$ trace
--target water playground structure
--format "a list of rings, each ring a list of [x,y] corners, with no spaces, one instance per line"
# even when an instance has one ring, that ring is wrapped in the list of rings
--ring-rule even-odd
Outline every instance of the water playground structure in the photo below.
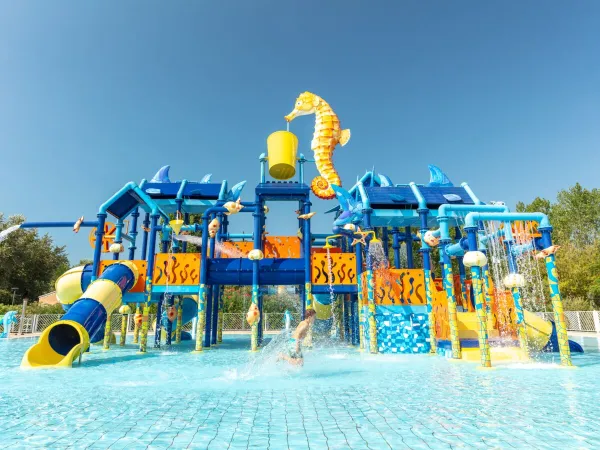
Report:
[[[300,95],[286,121],[302,115],[316,114],[315,132],[311,145],[314,161],[298,152],[298,138],[289,131],[276,131],[267,138],[267,152],[260,155],[260,179],[248,201],[241,201],[245,180],[231,187],[227,181],[212,182],[209,174],[199,181],[169,180],[169,166],[165,166],[149,181],[129,182],[99,207],[96,219],[73,222],[24,222],[19,228],[73,227],[74,232],[91,227],[90,242],[94,249],[92,264],[71,269],[56,281],[57,296],[66,311],[62,319],[45,329],[37,342],[23,355],[22,368],[70,367],[98,342],[108,349],[113,338],[109,317],[114,312],[128,313],[128,304],[136,304],[134,340],[142,354],[147,352],[150,304],[158,305],[153,346],[177,344],[183,340],[195,339],[194,354],[219,345],[223,328],[223,286],[251,286],[251,306],[246,319],[251,326],[250,350],[255,351],[263,344],[263,300],[261,286],[278,285],[297,286],[300,292],[302,316],[309,307],[316,310],[318,319],[305,345],[310,346],[314,334],[324,333],[370,353],[435,353],[450,359],[477,361],[486,369],[501,361],[522,361],[541,351],[559,352],[562,366],[571,367],[571,352],[583,350],[568,339],[555,262],[557,247],[551,242],[552,225],[542,213],[512,213],[503,203],[481,201],[466,182],[456,187],[437,166],[430,165],[430,182],[394,184],[389,176],[369,171],[348,189],[344,188],[331,159],[335,147],[349,143],[350,131],[341,128],[339,118],[322,98],[307,92]],[[267,231],[269,202],[293,202],[299,227],[288,236],[270,236]],[[311,228],[311,195],[338,201],[329,211],[333,224],[332,233],[314,233]],[[252,214],[254,232],[243,235],[228,232],[236,214]],[[548,291],[555,319],[550,322],[529,311],[527,305],[542,305]],[[320,175],[307,185],[304,174],[306,163],[314,162]],[[182,325],[195,320],[195,336],[182,331]],[[190,224],[191,215],[202,219]],[[126,344],[123,331],[120,344]]]

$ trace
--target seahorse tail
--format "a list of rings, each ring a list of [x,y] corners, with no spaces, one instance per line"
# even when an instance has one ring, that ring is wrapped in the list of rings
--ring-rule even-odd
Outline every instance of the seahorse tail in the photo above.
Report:
[[[331,187],[329,182],[325,178],[321,176],[317,176],[312,180],[311,185],[311,189],[314,194],[319,198],[328,200],[335,198],[335,193]]]

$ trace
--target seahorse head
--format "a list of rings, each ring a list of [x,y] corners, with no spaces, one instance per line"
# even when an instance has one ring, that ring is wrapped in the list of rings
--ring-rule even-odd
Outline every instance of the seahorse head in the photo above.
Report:
[[[290,122],[296,117],[304,115],[308,115],[314,113],[322,100],[321,98],[314,94],[309,92],[305,92],[300,94],[296,101],[293,111],[288,114],[285,118],[286,121]]]

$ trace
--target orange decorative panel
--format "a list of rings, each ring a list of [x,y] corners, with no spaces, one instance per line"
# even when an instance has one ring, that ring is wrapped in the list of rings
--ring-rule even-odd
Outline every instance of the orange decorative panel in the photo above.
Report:
[[[331,279],[332,284],[342,284],[347,285],[356,283],[357,279],[356,261],[354,253],[331,253],[331,266],[330,268],[326,253],[314,253],[311,258],[312,260],[311,264],[312,284],[329,284]]]
[[[299,238],[295,236],[268,236],[264,242],[265,258],[300,258],[300,252],[301,242]]]
[[[200,263],[200,253],[177,253],[173,254],[159,253],[156,256],[153,277],[153,284],[158,285],[196,285],[199,283]]]
[[[133,288],[128,291],[131,293],[143,293],[145,290],[146,275],[147,269],[147,264],[146,260],[131,260],[136,266],[139,274],[138,279],[136,283]],[[119,263],[119,260],[101,260],[99,267],[99,273],[101,274],[106,267],[115,263]]]
[[[405,305],[426,305],[426,299],[424,285],[424,271],[421,269],[378,269],[373,271],[375,301],[377,305],[382,305],[389,306],[394,305],[398,306]],[[366,282],[363,285],[363,294],[367,299]],[[365,272],[362,277],[367,277]]]
[[[300,258],[300,248],[301,242],[299,238],[295,236],[267,236],[264,242],[264,250],[265,258]],[[220,244],[220,257],[225,258],[233,258],[246,257],[249,252],[255,247],[252,241],[232,242],[227,241]]]

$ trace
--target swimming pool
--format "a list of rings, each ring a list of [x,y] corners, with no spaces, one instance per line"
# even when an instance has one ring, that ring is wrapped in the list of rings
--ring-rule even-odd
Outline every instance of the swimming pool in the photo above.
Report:
[[[129,344],[124,349],[114,345],[108,353],[96,347],[84,359],[83,366],[68,370],[23,371],[18,368],[23,354],[32,343],[31,339],[0,341],[0,436],[1,448],[129,448],[293,449],[350,448],[354,449],[533,448],[600,448],[600,354],[591,352],[572,357],[577,370],[559,369],[550,358],[534,364],[509,364],[490,371],[479,371],[476,364],[449,361],[435,355],[368,355],[353,348],[321,346],[305,353],[306,364],[300,370],[275,361],[273,346],[258,354],[248,352],[249,336],[225,336],[221,347],[192,356],[191,341],[169,350],[152,350],[145,356],[136,355],[137,346]]]

